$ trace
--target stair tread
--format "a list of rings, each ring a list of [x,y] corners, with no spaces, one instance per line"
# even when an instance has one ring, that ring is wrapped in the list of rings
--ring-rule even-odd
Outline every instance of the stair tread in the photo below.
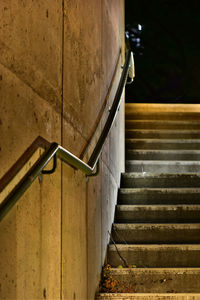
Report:
[[[200,113],[198,112],[193,113],[191,112],[184,113],[178,112],[144,112],[132,113],[128,113],[126,112],[125,116],[127,121],[132,120],[166,120],[164,121],[171,120],[180,120],[190,121],[197,120],[197,122],[200,118]]]
[[[137,266],[133,267],[130,266],[129,268],[112,268],[109,270],[111,278],[111,280],[116,281],[118,286],[122,285],[130,289],[131,288],[136,294],[148,292],[150,289],[151,293],[167,293],[174,291],[174,293],[196,293],[200,292],[199,285],[200,268],[138,268]]]
[[[190,229],[188,230],[195,229],[200,229],[200,223],[188,223],[190,222],[184,223],[167,223],[169,222],[161,223],[148,223],[142,222],[144,223],[114,223],[113,226],[116,229],[126,230],[131,229],[129,230],[142,229],[149,229],[147,230],[154,229],[174,229],[172,230],[181,229]]]
[[[136,266],[132,268],[125,268],[127,267],[121,268],[110,268],[110,272],[113,274],[123,274],[136,273],[134,272],[141,273],[139,272],[144,273],[144,272],[151,273],[159,273],[157,274],[168,273],[172,274],[175,273],[183,274],[185,273],[189,274],[193,273],[200,274],[200,267],[194,268],[196,267],[189,267],[175,268],[171,267],[161,268],[150,268],[152,267],[146,268],[139,268]]]
[[[124,172],[126,173],[122,173],[123,178],[124,177],[133,178],[173,178],[188,177],[190,178],[195,177],[200,178],[200,173],[180,173],[176,174],[172,173],[158,173],[142,172]]]
[[[126,160],[125,164],[126,168],[126,173],[133,172],[140,172],[144,171],[150,173],[175,173],[173,174],[182,173],[200,173],[200,161],[193,160],[186,160],[182,161],[178,160],[169,160],[171,161],[164,160],[166,161],[158,160]]]
[[[136,244],[131,243],[127,244],[122,244],[122,242],[108,245],[108,263],[113,267],[117,267],[123,263],[121,257],[125,259],[128,265],[135,265],[141,268],[155,268],[164,268],[169,267],[173,268],[175,267],[179,268],[186,267],[200,267],[200,244],[194,243],[181,243],[177,244],[173,243],[160,243],[156,242],[152,243],[145,243],[141,242]],[[119,255],[120,252],[121,258]]]
[[[140,142],[149,143],[174,143],[172,144],[179,143],[190,143],[188,144],[193,143],[200,143],[200,139],[160,139],[162,138],[158,139],[159,138],[153,139],[147,139],[131,138],[126,138],[125,141],[127,142],[136,143]]]
[[[145,223],[152,224],[158,223],[161,224],[169,223],[167,224],[181,224],[196,223],[194,224],[200,223],[200,204],[119,204],[116,206],[115,223],[113,224],[127,224],[131,223],[138,224],[136,223],[143,224]]]
[[[147,222],[143,221],[135,223],[128,222],[128,223],[122,222],[124,223],[114,223],[112,227],[112,237],[116,244],[122,242],[130,244],[156,244],[154,243],[161,244],[171,244],[175,243],[184,244],[191,244],[200,243],[199,237],[200,233],[200,223],[189,222],[185,223],[181,222],[180,223],[174,222],[159,222],[159,224],[156,220],[153,222]]]
[[[135,173],[131,172],[129,173],[123,173],[121,179],[121,187],[130,188],[134,187],[137,188],[145,188],[143,187],[150,188],[152,187],[157,188],[168,188],[166,187],[173,188],[183,188],[188,187],[193,188],[200,187],[200,173],[163,173],[150,173],[146,172],[140,173]]]
[[[183,120],[165,119],[167,120],[148,118],[150,119],[146,119],[138,120],[140,119],[133,120],[135,119],[130,119],[125,121],[125,128],[128,129],[132,128],[133,129],[163,129],[167,130],[170,129],[179,130],[177,129],[186,130],[196,130],[200,128],[200,119],[196,120],[197,119],[193,120]]]
[[[126,164],[130,163],[133,164],[153,164],[157,165],[161,164],[168,165],[168,164],[172,165],[181,164],[185,165],[194,164],[200,164],[200,161],[198,160],[194,161],[196,160],[183,160],[185,161],[179,160],[168,161],[164,160],[165,161],[161,160],[132,160],[128,159],[127,161],[126,159]]]
[[[163,124],[163,120],[161,119],[126,119],[125,123],[127,124],[131,123],[135,124],[133,123],[154,123]],[[195,119],[187,120],[174,120],[168,119],[170,120],[165,120],[165,123],[174,124],[198,124],[198,125],[200,124],[200,120],[193,120]]]
[[[132,128],[127,128],[126,127],[125,132],[140,132],[149,133],[147,132],[151,133],[155,132],[156,133],[172,133],[176,134],[187,133],[199,133],[199,130],[191,129],[178,129],[180,130],[172,129],[139,129],[141,128],[136,129]]]
[[[156,149],[130,149],[126,150],[127,154],[128,152],[135,153],[156,153],[154,154],[158,153],[162,153],[166,154],[171,153],[178,154],[182,154],[186,153],[185,154],[189,153],[190,155],[190,153],[199,154],[200,152],[200,150],[186,149],[182,149],[184,150],[180,149],[176,150],[172,149],[167,150],[163,149],[158,149],[160,150]]]
[[[143,147],[140,147],[140,149],[133,149],[129,149],[125,151],[127,161],[128,160],[155,160],[162,161],[160,160],[167,161],[178,161],[176,160],[182,161],[186,161],[190,160],[191,161],[195,161],[200,160],[200,150],[188,149],[175,149],[167,149],[169,150],[163,149],[141,149]]]
[[[111,298],[118,300],[124,299],[128,300],[137,299],[153,299],[152,297],[156,297],[155,299],[159,300],[168,299],[172,299],[191,300],[200,299],[200,293],[98,293],[96,299],[103,299],[105,296],[107,300],[108,299],[113,299]],[[192,297],[196,296],[199,298],[194,298]],[[188,298],[183,298],[186,297]]]
[[[179,187],[167,187],[169,188],[163,187],[133,187],[131,186],[126,188],[120,188],[118,195],[118,204],[134,205],[133,204],[140,206],[141,205],[189,205],[187,206],[200,204],[200,188],[196,187],[181,188]]]
[[[129,300],[200,300],[200,293],[113,293],[99,293],[101,294],[97,294],[96,299],[99,300],[107,299],[124,300],[124,299]]]
[[[137,250],[144,251],[145,249],[149,250],[148,249],[156,251],[169,249],[172,250],[176,249],[185,251],[194,250],[199,250],[200,252],[200,244],[187,244],[189,243],[183,244],[174,244],[176,243],[170,244],[156,244],[158,243],[150,244],[123,244],[117,243],[115,244],[117,245],[111,244],[109,244],[109,250],[116,251],[116,245],[119,251],[132,251]]]
[[[178,138],[185,139],[198,139],[200,138],[200,134],[199,130],[195,129],[182,129],[180,128],[179,130],[173,129],[159,129],[153,128],[155,129],[147,128],[149,129],[137,128],[138,129],[130,128],[126,128],[125,130],[125,134],[126,138],[135,138],[139,139],[140,138],[155,139],[162,138],[163,140],[166,139],[180,139]]]
[[[165,210],[176,210],[180,209],[191,210],[191,211],[196,210],[200,210],[200,204],[198,205],[185,205],[187,204],[172,205],[164,204],[166,205],[161,204],[147,205],[129,205],[119,204],[121,205],[117,205],[117,210],[124,211],[133,211],[137,210],[140,211],[144,209],[145,210],[154,210],[156,211],[164,209]]]
[[[151,103],[147,102],[145,103],[126,103],[125,105],[125,109],[126,113],[130,113],[133,112],[133,113],[147,112],[151,113],[152,112],[159,112],[157,113],[164,112],[169,112],[188,113],[195,113],[199,111],[200,111],[200,104],[180,103],[172,103],[174,104],[168,103]]]
[[[196,187],[182,188],[166,188],[160,187],[156,188],[152,187],[145,187],[141,188],[120,188],[119,191],[121,193],[133,193],[150,192],[162,192],[179,193],[200,193],[200,188]]]

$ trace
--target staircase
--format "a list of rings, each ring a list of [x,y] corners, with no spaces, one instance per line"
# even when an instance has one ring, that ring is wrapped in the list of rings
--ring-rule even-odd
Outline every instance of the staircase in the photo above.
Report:
[[[176,104],[126,104],[126,173],[122,174],[121,187],[119,191],[115,222],[112,229],[111,242],[108,248],[108,262],[111,266],[108,274],[118,290],[114,293],[99,293],[95,299],[135,300],[168,299],[185,299],[189,300],[200,299],[200,105]],[[120,286],[124,287],[121,293]]]

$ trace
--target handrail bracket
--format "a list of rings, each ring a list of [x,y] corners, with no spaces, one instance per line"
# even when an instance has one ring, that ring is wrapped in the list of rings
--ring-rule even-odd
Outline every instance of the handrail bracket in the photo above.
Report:
[[[56,171],[57,165],[57,155],[56,153],[53,157],[53,165],[52,169],[48,170],[42,170],[42,172],[40,173],[45,174],[52,174]]]
[[[94,177],[98,175],[100,171],[100,164],[99,159],[96,165],[96,172],[91,174],[87,175],[87,177]]]

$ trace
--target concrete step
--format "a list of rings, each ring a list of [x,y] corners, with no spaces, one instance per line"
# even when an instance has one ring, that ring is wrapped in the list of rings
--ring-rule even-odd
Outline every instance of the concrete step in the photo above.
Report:
[[[125,128],[128,129],[157,129],[161,130],[161,129],[188,130],[195,130],[200,129],[200,119],[192,121],[194,120],[185,121],[181,120],[175,121],[177,120],[165,120],[163,123],[163,120],[126,120],[125,123]]]
[[[185,150],[199,150],[200,148],[200,139],[126,139],[125,144],[126,142],[126,149],[135,149],[162,150],[174,150],[178,149]]]
[[[161,205],[166,204],[170,205],[181,204],[195,205],[200,204],[200,188],[120,188],[118,195],[118,204],[144,205],[161,204]]]
[[[136,293],[110,294],[99,294],[96,299],[127,299],[132,300],[149,299],[186,299],[191,300],[200,299],[200,287],[199,283],[200,273],[200,153],[200,106],[193,105],[133,104],[126,104],[126,171],[121,178],[121,187],[118,194],[118,203],[116,210],[115,222],[112,229],[112,236],[113,244],[108,245],[108,263],[114,267],[125,264],[138,266],[134,268],[111,269],[110,274],[113,280],[117,281],[119,286],[128,286]]]
[[[152,160],[126,160],[126,165],[125,163],[126,168],[126,172],[137,172],[164,173],[200,173],[200,161],[162,161],[156,160],[158,161]]]
[[[167,223],[171,222],[177,223],[181,222],[182,223],[192,223],[196,222],[200,223],[200,205],[117,205],[115,219],[115,223],[145,223],[149,222],[156,223],[160,222],[161,223]]]
[[[132,245],[126,244],[112,244],[108,246],[108,262],[112,267],[116,267],[123,264],[121,257],[126,260],[128,265],[136,265],[137,267],[166,268],[177,268],[188,267],[186,268],[195,267],[200,267],[200,244],[164,244],[165,245],[151,244],[147,245],[143,244]]]
[[[126,111],[125,116],[126,120],[169,120],[192,120],[200,120],[200,112],[168,112],[164,111],[156,112],[144,112],[146,111],[140,112],[130,112]]]
[[[129,244],[167,244],[178,243],[176,244],[183,243],[200,243],[200,223],[189,223],[185,224],[179,223],[140,223],[132,224],[134,223],[122,224],[118,224],[114,223],[112,229],[112,237],[116,243],[121,243],[125,242]]]
[[[126,103],[125,106],[125,111],[126,115],[128,114],[135,113],[139,114],[140,113],[160,113],[164,112],[171,113],[196,113],[200,112],[200,104],[190,104],[191,101],[188,101],[189,103],[182,104],[182,103],[156,103]]]
[[[135,150],[130,149],[126,150],[126,159],[129,160],[162,160],[167,161],[174,160],[199,161],[200,159],[200,150],[143,150],[141,149]]]
[[[161,130],[157,129],[152,130],[146,129],[126,129],[125,133],[126,137],[127,138],[146,139],[192,139],[200,139],[200,131],[198,130]]]
[[[132,289],[137,293],[149,293],[147,292],[156,293],[193,293],[200,293],[200,287],[199,283],[200,273],[200,268],[125,268],[121,269],[115,268],[110,268],[110,274],[113,280],[118,280],[119,284],[128,286]]]
[[[96,299],[97,300],[125,300],[123,299],[130,300],[200,300],[200,294],[188,293],[189,294],[183,293],[158,293],[123,293],[115,294],[109,293],[111,294],[100,293],[102,294],[97,294]]]
[[[186,188],[187,187],[200,187],[200,174],[194,173],[171,174],[167,173],[156,174],[152,173],[123,173],[121,179],[121,186],[127,188],[135,188],[150,187],[159,188],[163,187],[165,188],[169,187],[173,188],[182,187]]]

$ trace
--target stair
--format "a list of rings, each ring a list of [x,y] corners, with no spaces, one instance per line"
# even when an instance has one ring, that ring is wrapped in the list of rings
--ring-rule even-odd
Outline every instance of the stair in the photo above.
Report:
[[[105,291],[98,294],[96,300],[116,299],[137,300],[141,299],[152,300],[156,299],[165,300],[185,299],[187,300],[200,299],[200,105],[176,104],[126,104],[126,172],[121,175],[121,186],[119,190],[114,223],[112,228],[111,241],[108,247],[108,271],[110,283],[115,288],[108,293]]]

